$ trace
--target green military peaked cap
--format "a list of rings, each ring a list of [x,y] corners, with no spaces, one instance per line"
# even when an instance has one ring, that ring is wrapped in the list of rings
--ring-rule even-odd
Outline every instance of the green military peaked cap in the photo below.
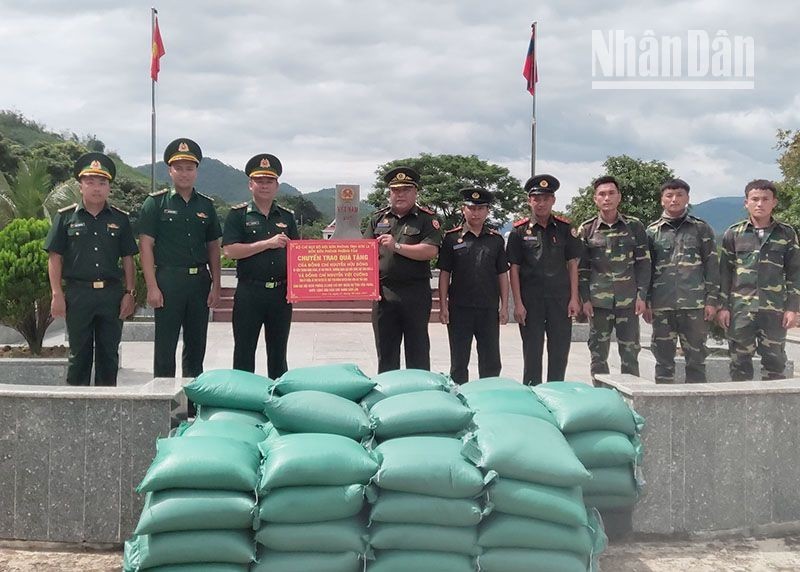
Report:
[[[478,187],[469,187],[465,188],[462,188],[459,192],[464,199],[464,203],[468,205],[488,205],[492,203],[494,199],[493,193],[485,189]]]
[[[275,155],[265,153],[256,155],[249,160],[245,167],[245,173],[250,177],[268,177],[277,179],[282,173],[282,165],[279,159]]]
[[[410,167],[401,166],[388,171],[383,178],[388,187],[412,186],[419,188],[420,177],[419,173]]]
[[[553,194],[560,187],[560,183],[558,179],[551,175],[546,174],[531,176],[525,184],[524,189],[528,196],[535,194]]]
[[[104,177],[111,181],[115,178],[116,172],[116,167],[112,159],[103,153],[91,152],[81,156],[76,160],[73,171],[75,178],[79,180],[81,176],[88,175],[96,175]]]
[[[202,152],[200,146],[195,142],[187,138],[180,138],[171,142],[166,148],[164,154],[164,162],[168,165],[177,160],[187,160],[195,162],[199,165],[202,159]]]

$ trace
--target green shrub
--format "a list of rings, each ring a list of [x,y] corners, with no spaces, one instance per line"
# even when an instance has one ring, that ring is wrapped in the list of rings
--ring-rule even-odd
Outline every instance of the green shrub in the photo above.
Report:
[[[44,242],[50,226],[49,221],[33,219],[14,219],[0,231],[0,323],[16,330],[24,337],[32,353],[37,355],[41,352],[44,335],[52,320],[50,313],[51,293],[48,277],[48,255],[43,249]]]

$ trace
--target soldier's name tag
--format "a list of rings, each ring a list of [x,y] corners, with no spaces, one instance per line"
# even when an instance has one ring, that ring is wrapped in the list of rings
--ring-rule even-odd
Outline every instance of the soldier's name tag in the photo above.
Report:
[[[390,232],[391,227],[390,223],[386,222],[382,222],[375,225],[375,234],[382,235],[380,234],[385,234]]]
[[[72,222],[74,223],[70,223],[69,228],[81,228],[86,226],[84,222]]]
[[[539,236],[524,236],[523,240],[528,243],[532,246],[536,246],[540,244],[540,240]]]
[[[169,209],[164,209],[163,212],[163,214],[172,215],[177,215],[178,213],[178,211],[177,210]]]
[[[469,244],[465,242],[463,242],[461,243],[456,244],[453,246],[453,250],[457,250],[461,249],[468,248]]]
[[[248,227],[259,226],[260,222],[256,220],[251,220],[253,221],[246,221],[245,226]]]

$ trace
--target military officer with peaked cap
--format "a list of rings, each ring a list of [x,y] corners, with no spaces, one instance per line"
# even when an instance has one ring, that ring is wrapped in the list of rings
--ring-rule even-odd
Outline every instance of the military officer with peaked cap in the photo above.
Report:
[[[507,244],[508,259],[511,265],[510,282],[515,305],[514,312],[522,338],[524,367],[523,380],[526,384],[539,384],[542,380],[543,339],[547,336],[548,369],[546,381],[564,381],[571,340],[572,317],[577,316],[580,309],[578,286],[578,262],[583,249],[569,221],[551,212],[560,183],[554,176],[544,174],[530,177],[524,187],[532,215],[515,223]]]
[[[174,377],[176,373],[175,355],[179,334],[183,330],[182,377],[194,377],[202,373],[208,326],[209,308],[216,306],[220,293],[220,255],[219,240],[221,228],[212,199],[194,190],[198,167],[202,159],[202,152],[198,144],[188,138],[179,138],[170,143],[163,154],[174,188],[152,193],[143,204],[138,223],[140,236],[141,262],[146,283],[148,304],[155,309],[154,377]]]
[[[430,260],[436,257],[441,243],[440,224],[431,210],[416,204],[420,181],[420,175],[410,167],[401,166],[390,170],[383,177],[389,189],[389,205],[377,211],[370,218],[364,237],[377,240],[379,248],[380,301],[373,303],[372,320],[378,359],[378,373],[400,368],[400,344],[404,344],[405,368],[430,370],[430,344],[428,330],[432,301],[430,282]]]
[[[458,383],[468,382],[468,368],[473,337],[477,344],[479,377],[499,376],[502,367],[499,344],[499,326],[508,320],[508,265],[503,238],[498,232],[485,224],[494,195],[483,188],[465,188],[460,191],[464,199],[462,210],[465,222],[445,234],[437,263],[440,273],[439,280],[440,322],[447,325],[450,350],[450,377]]]
[[[49,252],[48,271],[52,293],[51,312],[54,317],[65,317],[70,349],[67,383],[71,385],[89,385],[93,361],[95,370],[94,385],[116,386],[119,361],[118,352],[123,319],[134,312],[135,265],[133,257],[138,251],[127,213],[107,202],[116,169],[112,160],[102,153],[87,153],[78,158],[74,167],[74,174],[79,183],[82,198],[80,202],[61,209],[55,217],[45,242],[45,249]]]
[[[260,331],[264,328],[267,353],[267,375],[274,380],[288,370],[286,355],[292,315],[292,305],[287,302],[287,246],[290,240],[298,239],[299,235],[293,212],[274,202],[280,186],[278,179],[282,172],[282,163],[272,154],[258,154],[250,159],[245,167],[252,199],[233,207],[226,218],[223,235],[223,250],[226,256],[237,261],[238,282],[234,301],[233,316],[234,351],[233,368],[254,373],[255,357]]]

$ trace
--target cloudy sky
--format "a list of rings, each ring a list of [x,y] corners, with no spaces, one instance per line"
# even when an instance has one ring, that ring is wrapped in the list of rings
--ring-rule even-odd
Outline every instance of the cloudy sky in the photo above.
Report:
[[[361,183],[363,197],[370,189],[378,164],[423,152],[470,154],[507,166],[523,182],[529,174],[531,101],[521,72],[533,20],[539,21],[537,106],[538,134],[537,171],[553,173],[563,181],[557,207],[562,209],[576,189],[600,174],[606,156],[621,154],[665,161],[692,185],[693,202],[741,193],[746,182],[757,177],[779,178],[774,147],[776,128],[800,128],[800,76],[797,72],[797,3],[787,0],[764,4],[747,0],[653,1],[630,2],[479,0],[312,0],[302,2],[241,0],[180,2],[161,0],[157,6],[166,51],[157,88],[158,156],[169,141],[183,135],[198,140],[205,153],[241,169],[252,154],[271,151],[284,161],[284,180],[306,192],[340,183]],[[150,2],[93,0],[0,0],[0,70],[0,109],[16,110],[54,130],[95,134],[132,165],[150,162]],[[751,37],[755,47],[754,90],[593,90],[592,31],[622,30],[638,40],[648,33],[686,38],[690,30]]]

